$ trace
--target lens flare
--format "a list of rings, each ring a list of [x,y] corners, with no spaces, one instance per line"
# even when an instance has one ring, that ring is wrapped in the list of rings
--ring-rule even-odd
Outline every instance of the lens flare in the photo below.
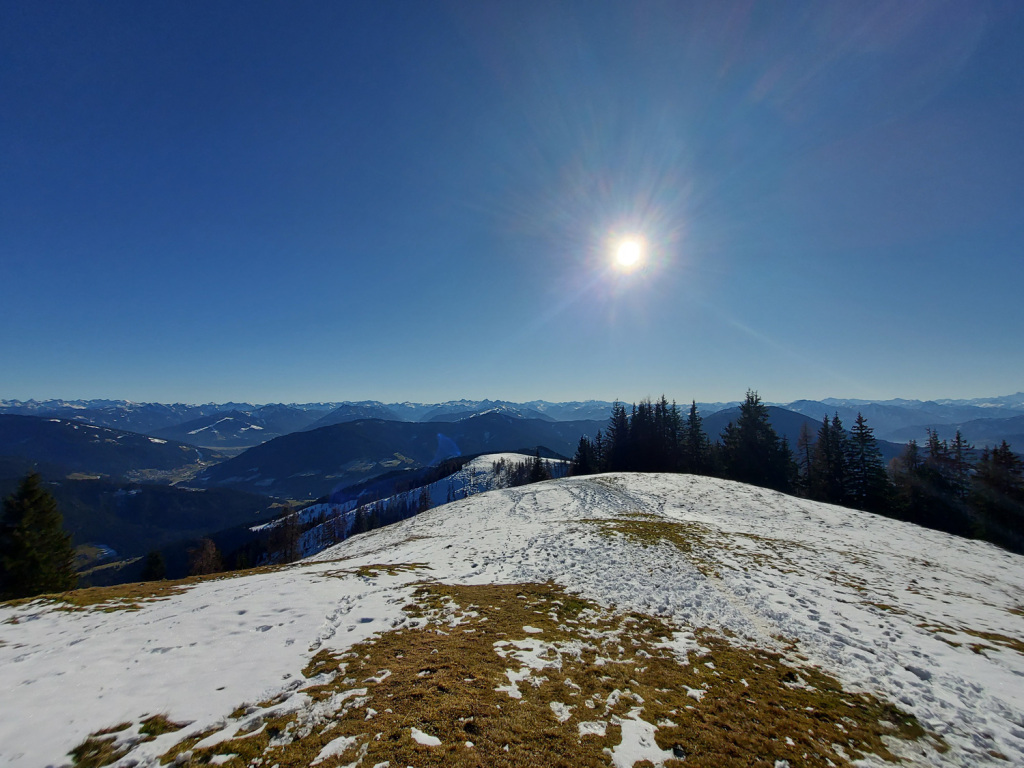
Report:
[[[643,258],[643,244],[641,240],[636,238],[628,238],[621,241],[615,250],[614,265],[621,271],[627,272],[635,269],[641,265]]]

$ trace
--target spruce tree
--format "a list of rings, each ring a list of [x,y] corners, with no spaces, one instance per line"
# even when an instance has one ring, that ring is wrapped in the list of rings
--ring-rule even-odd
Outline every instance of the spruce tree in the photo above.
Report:
[[[55,500],[42,486],[41,477],[36,473],[30,473],[21,482],[16,492],[5,499],[3,520],[0,524],[0,599],[13,599],[73,589],[78,581],[73,568],[74,553],[70,535],[63,531],[63,521]]]
[[[614,402],[612,415],[606,434],[606,448],[607,472],[629,471],[631,450],[629,417],[623,404],[619,402]]]
[[[595,470],[594,452],[593,445],[586,435],[581,436],[581,437],[575,454],[570,465],[570,475],[577,476],[593,474]]]
[[[797,460],[800,478],[801,490],[805,495],[810,495],[810,490],[813,480],[812,451],[815,441],[808,422],[804,421],[801,425],[797,443]]]
[[[1019,552],[1024,552],[1024,464],[1004,439],[997,448],[983,450],[972,477],[970,499],[972,508],[978,517],[980,532],[988,539],[1012,548]]]
[[[141,581],[157,581],[166,578],[166,563],[162,553],[158,550],[152,550],[146,556],[141,576]]]
[[[418,498],[416,513],[421,513],[430,509],[432,504],[429,488],[428,486],[423,486],[420,491]]]
[[[848,487],[848,438],[837,413],[831,421],[826,416],[819,431],[812,456],[812,465],[810,493],[812,498],[835,504],[849,504]]]
[[[539,447],[534,456],[529,461],[528,477],[527,482],[532,483],[539,482],[551,479],[550,471],[541,458]]]
[[[757,392],[748,389],[745,401],[740,407],[740,413],[735,423],[729,422],[722,435],[722,457],[726,478],[783,491],[790,490],[792,463],[792,455],[787,446],[779,437],[770,423],[768,409],[762,402]]]
[[[961,500],[966,499],[969,491],[971,466],[970,455],[974,448],[963,436],[958,428],[949,447],[950,479],[953,493]]]
[[[888,507],[888,480],[876,439],[862,414],[858,413],[854,426],[851,430],[848,446],[850,502],[855,506],[868,511],[881,512]]]
[[[608,471],[607,446],[607,442],[602,432],[602,430],[598,429],[593,444],[593,465],[595,473]]]
[[[699,414],[695,401],[692,401],[686,422],[682,425],[680,470],[684,472],[695,474],[709,474],[711,462],[710,453],[710,442],[703,428],[703,420]]]
[[[222,572],[224,567],[220,551],[212,540],[208,538],[201,538],[196,546],[188,551],[190,564],[189,575],[205,575]]]

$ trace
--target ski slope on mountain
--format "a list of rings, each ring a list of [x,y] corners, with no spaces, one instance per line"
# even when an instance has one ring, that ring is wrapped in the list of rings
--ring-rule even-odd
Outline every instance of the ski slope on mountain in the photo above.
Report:
[[[918,766],[1024,765],[1024,559],[989,545],[732,482],[694,476],[617,474],[559,480],[475,495],[345,542],[289,567],[172,588],[128,611],[116,600],[74,610],[51,600],[0,609],[0,685],[9,704],[0,723],[0,763],[22,766],[71,764],[67,753],[90,736],[110,746],[123,764],[158,765],[160,756],[232,766],[298,760],[322,766],[523,765],[718,765],[884,765],[884,753]],[[723,729],[741,751],[738,763],[711,754]],[[542,732],[551,754],[538,759],[531,738]],[[754,713],[728,729],[730,710],[744,707]],[[143,725],[162,714],[174,731]],[[881,722],[882,736],[869,735],[864,720]]]

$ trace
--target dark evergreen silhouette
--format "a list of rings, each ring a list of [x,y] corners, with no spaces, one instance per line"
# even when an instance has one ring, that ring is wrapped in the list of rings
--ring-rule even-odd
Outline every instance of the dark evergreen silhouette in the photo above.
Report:
[[[188,551],[190,564],[189,575],[207,575],[222,572],[224,567],[220,551],[212,540],[208,538],[202,538],[194,548]]]
[[[971,482],[970,501],[978,516],[978,534],[989,540],[1009,547],[1019,552],[1024,552],[1024,463],[1011,449],[1004,439],[997,448],[983,450],[975,468]]]
[[[281,563],[290,563],[300,558],[300,546],[301,528],[298,516],[290,507],[285,507],[285,512],[271,529],[270,533],[269,550],[272,560]]]
[[[613,405],[612,415],[606,433],[607,444],[605,453],[606,460],[604,469],[608,471],[628,471],[631,467],[631,453],[629,417],[623,404],[617,401]]]
[[[835,504],[845,504],[849,503],[848,482],[848,438],[837,413],[830,422],[826,415],[819,429],[811,460],[808,488],[811,498]]]
[[[153,550],[146,555],[141,576],[142,581],[157,581],[166,578],[167,571],[166,564],[163,554],[158,550]]]
[[[541,458],[539,448],[535,454],[528,462],[528,483],[540,482],[551,479],[552,475],[546,463]]]
[[[781,440],[769,422],[767,407],[763,404],[757,392],[748,389],[745,401],[740,407],[740,413],[735,423],[730,422],[722,434],[722,458],[725,475],[729,479],[784,491],[790,490],[793,464],[791,453],[785,442]]]
[[[681,424],[681,434],[678,441],[681,454],[679,465],[681,471],[694,474],[710,474],[712,467],[712,458],[710,441],[703,428],[703,421],[697,409],[696,402],[692,401],[685,424]],[[673,412],[678,418],[678,412],[673,404]]]
[[[593,474],[596,470],[594,451],[593,445],[586,435],[580,437],[578,446],[570,465],[570,474],[574,476]]]
[[[0,523],[0,599],[13,599],[69,590],[76,586],[77,580],[73,565],[74,555],[70,535],[63,531],[62,517],[54,499],[42,486],[41,477],[36,473],[30,473],[22,481],[16,491],[5,499],[3,519]]]
[[[852,506],[872,512],[886,512],[890,506],[889,482],[876,439],[862,414],[858,415],[847,442],[848,451],[849,499]]]

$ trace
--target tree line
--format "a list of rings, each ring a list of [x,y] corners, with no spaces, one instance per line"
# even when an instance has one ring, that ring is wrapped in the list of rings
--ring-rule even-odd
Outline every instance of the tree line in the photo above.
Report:
[[[824,418],[816,433],[804,424],[795,449],[771,426],[768,409],[756,391],[748,391],[738,415],[713,441],[706,433],[695,401],[685,415],[673,401],[645,399],[628,410],[623,403],[615,403],[607,427],[593,438],[581,437],[569,471],[574,475],[622,471],[645,472],[679,472],[719,477],[765,487],[807,498],[877,513],[962,536],[984,539],[1017,552],[1024,552],[1024,463],[1004,440],[999,447],[977,451],[958,431],[950,442],[930,430],[924,447],[911,440],[901,455],[886,466],[871,428],[861,413],[847,430],[838,415]]]

